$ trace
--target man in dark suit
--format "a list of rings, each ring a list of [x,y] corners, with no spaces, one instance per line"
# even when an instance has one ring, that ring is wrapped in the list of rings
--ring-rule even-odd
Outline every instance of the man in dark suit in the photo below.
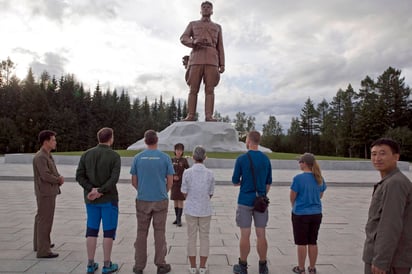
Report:
[[[60,187],[64,182],[64,178],[58,172],[51,153],[56,147],[56,133],[49,130],[44,130],[39,133],[38,138],[41,148],[35,155],[33,159],[34,185],[35,192],[37,203],[37,213],[35,217],[33,245],[35,251],[37,251],[37,258],[53,258],[58,257],[59,253],[53,253],[50,248],[55,246],[51,244],[50,235],[52,229],[55,207],[56,196],[60,193]]]

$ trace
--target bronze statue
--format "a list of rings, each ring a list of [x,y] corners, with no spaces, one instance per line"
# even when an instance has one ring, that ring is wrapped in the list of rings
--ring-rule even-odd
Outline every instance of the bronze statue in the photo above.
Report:
[[[205,121],[218,121],[213,118],[214,106],[214,88],[219,83],[220,77],[220,73],[224,73],[225,67],[224,50],[223,46],[222,29],[220,25],[212,22],[210,18],[213,13],[213,6],[211,2],[206,1],[201,4],[201,12],[202,17],[199,21],[191,21],[180,38],[182,44],[192,49],[188,62],[188,69],[186,73],[186,81],[190,88],[190,92],[188,98],[188,116],[182,121],[194,121],[195,117],[198,93],[202,79],[205,85]]]

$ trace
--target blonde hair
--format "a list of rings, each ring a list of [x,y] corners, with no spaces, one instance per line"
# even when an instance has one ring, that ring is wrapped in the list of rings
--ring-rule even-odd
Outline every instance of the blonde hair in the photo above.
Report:
[[[323,183],[323,178],[321,172],[320,167],[316,160],[315,160],[311,168],[312,170],[312,172],[318,184],[318,185],[322,185]]]

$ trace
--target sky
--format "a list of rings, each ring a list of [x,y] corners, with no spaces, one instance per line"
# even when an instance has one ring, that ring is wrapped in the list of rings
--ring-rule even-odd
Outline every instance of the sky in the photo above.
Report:
[[[265,0],[215,0],[212,20],[222,26],[226,65],[219,84],[215,90],[215,109],[223,116],[229,115],[232,120],[239,111],[256,118],[256,126],[258,130],[274,115],[286,132],[293,117],[298,117],[305,102],[309,97],[316,105],[324,99],[330,102],[339,89],[346,89],[350,83],[357,92],[361,82],[367,75],[375,79],[390,66],[401,70],[407,86],[412,87],[412,0]],[[171,98],[187,100],[188,88],[184,80],[185,71],[181,61],[182,56],[189,54],[191,50],[180,43],[180,37],[189,22],[200,19],[200,1],[186,0],[158,0],[154,1],[128,0],[0,0],[0,60],[5,60],[9,57],[16,65],[15,73],[19,79],[23,79],[31,67],[37,79],[44,70],[58,78],[68,73],[73,74],[88,90],[93,91],[98,82],[104,90],[126,91],[132,99],[147,97],[152,102],[162,96],[165,102],[170,102]],[[197,110],[204,120],[204,92],[201,86]]]

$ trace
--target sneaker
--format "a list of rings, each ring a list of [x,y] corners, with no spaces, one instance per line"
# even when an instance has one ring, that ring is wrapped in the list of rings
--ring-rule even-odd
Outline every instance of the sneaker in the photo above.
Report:
[[[193,267],[189,268],[189,273],[192,274],[197,274],[197,269],[195,268],[191,268]]]
[[[171,270],[171,265],[169,264],[165,264],[163,265],[159,265],[157,268],[157,274],[165,274],[170,272]]]
[[[199,268],[199,274],[208,274],[208,269],[206,268]]]
[[[244,264],[235,264],[233,267],[233,273],[236,274],[247,274],[248,272],[248,267],[246,263],[246,265]]]
[[[87,274],[94,274],[94,273],[98,268],[98,263],[94,263],[93,265],[88,265],[87,268]]]
[[[102,271],[103,274],[113,273],[114,272],[118,271],[118,264],[117,264],[110,262],[110,263],[109,267],[103,266]]]
[[[267,265],[267,261],[263,261],[265,262],[259,262],[259,274],[267,274],[269,273]]]

